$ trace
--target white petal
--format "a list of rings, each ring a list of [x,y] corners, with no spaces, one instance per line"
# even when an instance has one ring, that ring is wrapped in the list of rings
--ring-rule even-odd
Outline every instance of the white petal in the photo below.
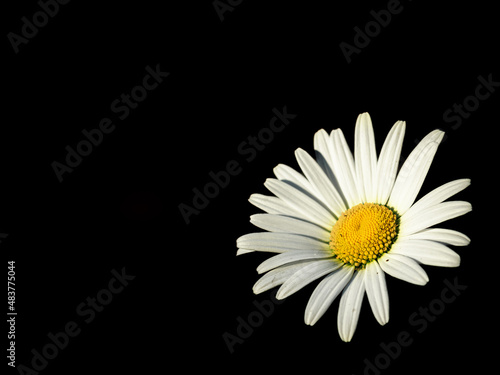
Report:
[[[412,216],[409,220],[402,217],[401,222],[399,236],[404,237],[410,235],[442,222],[462,215],[472,210],[472,207],[470,203],[462,201],[447,201],[428,208],[424,211]]]
[[[287,183],[310,196],[315,196],[315,189],[311,184],[306,178],[306,177],[294,169],[284,164],[279,164],[272,170],[278,179]]]
[[[258,274],[263,273],[280,266],[293,262],[306,260],[328,258],[332,256],[331,251],[315,250],[295,250],[293,251],[285,252],[272,257],[266,260],[260,264],[257,268]]]
[[[439,144],[436,142],[431,142],[421,152],[417,153],[412,152],[402,167],[394,184],[393,190],[389,199],[388,204],[396,209],[401,216],[410,208],[419,192],[427,174]]]
[[[365,286],[368,299],[374,315],[380,325],[385,325],[389,320],[389,301],[388,292],[385,279],[385,274],[379,265],[377,261],[372,261],[366,266],[365,273]]]
[[[387,203],[389,197],[396,179],[400,156],[405,132],[406,124],[404,121],[397,121],[393,126],[389,132],[382,147],[377,164],[377,172],[376,176],[377,186],[377,198],[376,202],[383,204]]]
[[[332,165],[333,171],[341,187],[342,193],[346,200],[349,207],[351,207],[361,202],[360,196],[358,192],[356,170],[353,156],[346,141],[341,129],[336,129],[331,132],[331,137],[333,157],[333,161]]]
[[[298,211],[290,206],[278,197],[272,196],[268,196],[260,194],[252,194],[249,199],[249,202],[255,206],[270,214],[280,214],[294,216],[300,216]]]
[[[317,190],[323,199],[323,201],[332,212],[338,218],[346,208],[339,194],[327,176],[313,158],[305,151],[299,148],[295,152],[298,163],[301,169],[308,180]]]
[[[339,335],[343,341],[348,342],[351,340],[357,326],[357,324],[365,291],[365,285],[364,281],[365,273],[363,270],[357,272],[349,284],[344,290],[340,301],[337,320]]]
[[[410,220],[411,217],[421,213],[427,209],[440,203],[444,201],[450,197],[456,194],[470,185],[470,179],[459,179],[445,184],[433,190],[424,196],[415,203],[404,215],[404,220]]]
[[[242,249],[238,249],[236,254],[237,256],[249,253],[254,252],[254,250]]]
[[[425,270],[414,260],[403,255],[393,253],[391,252],[386,253],[381,256],[378,261],[380,266],[384,272],[394,277],[413,284],[420,285],[425,285],[429,280]]]
[[[456,246],[467,246],[470,242],[470,238],[464,234],[460,232],[453,230],[441,228],[430,228],[411,235],[404,237],[405,239],[414,240],[418,239],[423,240],[429,240],[439,242]]]
[[[355,162],[358,187],[358,191],[360,192],[362,201],[367,202],[374,202],[376,198],[376,189],[374,184],[377,164],[377,159],[372,121],[368,113],[361,113],[357,119],[355,129]]]
[[[438,146],[444,135],[444,132],[436,130],[427,135],[414,149],[410,154],[403,165],[397,177],[387,205],[394,207],[401,216],[408,210],[414,201],[418,193],[427,173]]]
[[[329,232],[315,224],[304,220],[287,216],[267,214],[255,214],[250,216],[250,222],[260,228],[272,232],[277,232],[299,234],[312,237],[324,241],[329,241],[330,237],[330,232]]]
[[[328,309],[336,297],[341,293],[345,286],[351,279],[354,271],[354,267],[344,266],[343,267],[324,278],[318,285],[311,296],[306,307],[304,319],[306,324],[313,325],[319,320]]]
[[[315,280],[341,267],[343,263],[333,259],[328,259],[326,260],[322,260],[316,261],[300,269],[296,272],[281,286],[276,295],[276,299],[280,300],[289,296]]]
[[[275,252],[280,253],[288,251],[312,249],[310,250],[321,250],[328,251],[329,247],[329,244],[312,238],[300,235],[287,233],[265,232],[260,232],[256,233],[250,233],[242,236],[237,239],[237,248],[258,251]]]
[[[254,284],[253,289],[254,294],[258,294],[273,288],[278,285],[280,285],[283,283],[291,276],[300,269],[313,262],[316,260],[308,261],[304,261],[297,263],[276,268],[270,271],[263,276]]]
[[[435,266],[448,267],[458,267],[460,264],[460,256],[455,252],[444,245],[436,242],[423,240],[406,240],[404,241],[398,241],[395,243],[390,251],[391,254],[400,254],[411,258],[423,264]]]
[[[265,185],[269,190],[284,201],[290,206],[301,213],[302,217],[324,228],[329,231],[331,231],[332,227],[336,220],[329,211],[317,202],[302,192],[285,183],[285,182],[274,179],[267,179]]]
[[[335,188],[339,194],[345,200],[339,183],[333,171],[334,153],[332,149],[333,148],[333,144],[331,139],[327,132],[323,128],[315,133],[314,138],[314,145],[316,160],[319,165],[323,170],[328,177]]]

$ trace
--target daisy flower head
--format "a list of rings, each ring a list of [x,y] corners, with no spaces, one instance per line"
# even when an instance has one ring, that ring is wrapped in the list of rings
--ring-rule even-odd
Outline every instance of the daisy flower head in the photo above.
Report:
[[[305,307],[305,324],[314,325],[328,309],[336,297],[340,295],[337,324],[340,338],[347,342],[351,340],[356,328],[365,292],[372,311],[379,324],[384,325],[389,321],[389,298],[386,283],[386,274],[413,284],[424,285],[430,280],[421,265],[456,267],[460,265],[460,256],[446,245],[461,246],[469,245],[470,240],[466,235],[453,230],[433,226],[471,211],[471,204],[463,201],[444,201],[468,186],[470,179],[454,180],[433,190],[415,202],[444,133],[439,130],[432,131],[419,142],[398,171],[399,161],[406,125],[404,121],[398,121],[393,125],[377,155],[371,118],[367,112],[358,116],[355,127],[354,156],[347,143],[341,129],[335,129],[329,134],[321,128],[314,136],[315,159],[300,147],[295,154],[302,173],[280,163],[274,170],[275,178],[266,179],[265,185],[273,195],[252,194],[249,200],[252,204],[266,212],[252,215],[249,221],[266,232],[249,233],[237,239],[238,255],[257,251],[277,253],[260,264],[257,269],[259,274],[266,273],[254,284],[253,291],[257,294],[281,285],[276,294],[277,299],[286,298],[310,283],[321,278]]]

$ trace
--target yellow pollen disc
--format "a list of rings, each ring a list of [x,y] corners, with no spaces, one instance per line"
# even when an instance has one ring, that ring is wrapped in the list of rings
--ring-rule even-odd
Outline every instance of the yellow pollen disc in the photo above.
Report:
[[[389,250],[392,243],[396,240],[399,226],[399,217],[395,211],[383,205],[371,203],[363,203],[355,206],[342,213],[341,216],[332,229],[330,239],[330,247],[335,257],[346,264],[361,268],[371,261],[376,259]]]

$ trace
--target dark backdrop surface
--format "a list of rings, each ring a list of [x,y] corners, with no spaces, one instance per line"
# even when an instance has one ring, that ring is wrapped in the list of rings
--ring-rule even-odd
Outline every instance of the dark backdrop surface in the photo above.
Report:
[[[480,374],[491,366],[495,327],[493,318],[495,265],[495,222],[488,226],[497,163],[495,126],[500,82],[493,8],[476,4],[381,1],[332,6],[319,2],[254,1],[142,2],[32,1],[14,3],[2,12],[3,103],[0,151],[2,210],[0,215],[1,249],[7,279],[9,261],[15,261],[15,303],[6,304],[5,320],[15,317],[14,339],[4,338],[5,350],[15,341],[15,368],[2,363],[13,374],[153,373],[197,370],[287,372],[294,369],[329,370],[337,374],[436,374],[457,372],[466,367]],[[255,296],[251,289],[258,277],[255,268],[270,255],[256,253],[235,257],[237,237],[258,230],[249,223],[249,215],[260,212],[247,201],[252,193],[268,194],[263,184],[280,162],[298,169],[293,153],[298,146],[313,154],[313,137],[316,130],[341,128],[353,148],[355,117],[366,110],[372,116],[378,152],[389,129],[398,119],[407,121],[403,158],[433,128],[447,131],[419,196],[453,179],[472,178],[472,185],[453,199],[470,201],[475,210],[440,226],[465,232],[473,240],[467,248],[455,248],[463,260],[459,268],[425,267],[431,281],[423,288],[388,277],[391,322],[380,328],[365,299],[353,342],[342,343],[337,332],[338,299],[314,328],[303,324],[303,312],[317,281],[277,305],[271,291]],[[234,172],[225,186],[211,191],[206,203],[194,196],[225,170]],[[289,122],[277,131],[268,130],[277,114]],[[194,207],[193,198],[200,206],[184,216],[179,207]],[[456,298],[443,300],[451,284]],[[11,326],[8,321],[4,327],[6,337]]]

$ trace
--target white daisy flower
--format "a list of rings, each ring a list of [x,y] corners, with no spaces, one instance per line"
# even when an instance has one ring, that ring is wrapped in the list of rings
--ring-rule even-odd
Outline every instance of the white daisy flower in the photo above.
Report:
[[[355,331],[365,291],[376,320],[383,326],[389,319],[389,300],[385,274],[419,285],[427,284],[429,278],[420,264],[445,267],[457,267],[460,263],[460,256],[446,245],[465,246],[471,241],[467,236],[454,230],[430,227],[471,211],[471,204],[463,201],[444,201],[468,186],[470,179],[460,179],[444,184],[414,202],[445,132],[438,130],[431,131],[415,148],[397,172],[406,124],[402,121],[396,122],[388,134],[377,159],[372,123],[368,112],[358,116],[355,129],[355,147],[353,156],[340,128],[329,133],[322,129],[314,135],[315,160],[305,151],[299,148],[294,152],[303,174],[281,163],[273,170],[277,178],[266,179],[265,185],[275,196],[253,194],[248,201],[267,213],[251,215],[250,221],[258,227],[267,231],[242,235],[237,241],[238,255],[256,251],[279,253],[259,264],[258,274],[267,273],[252,287],[256,295],[281,284],[275,298],[284,299],[315,280],[323,277],[311,296],[305,310],[305,324],[314,325],[341,292],[338,316],[338,330],[342,341],[350,341]]]

